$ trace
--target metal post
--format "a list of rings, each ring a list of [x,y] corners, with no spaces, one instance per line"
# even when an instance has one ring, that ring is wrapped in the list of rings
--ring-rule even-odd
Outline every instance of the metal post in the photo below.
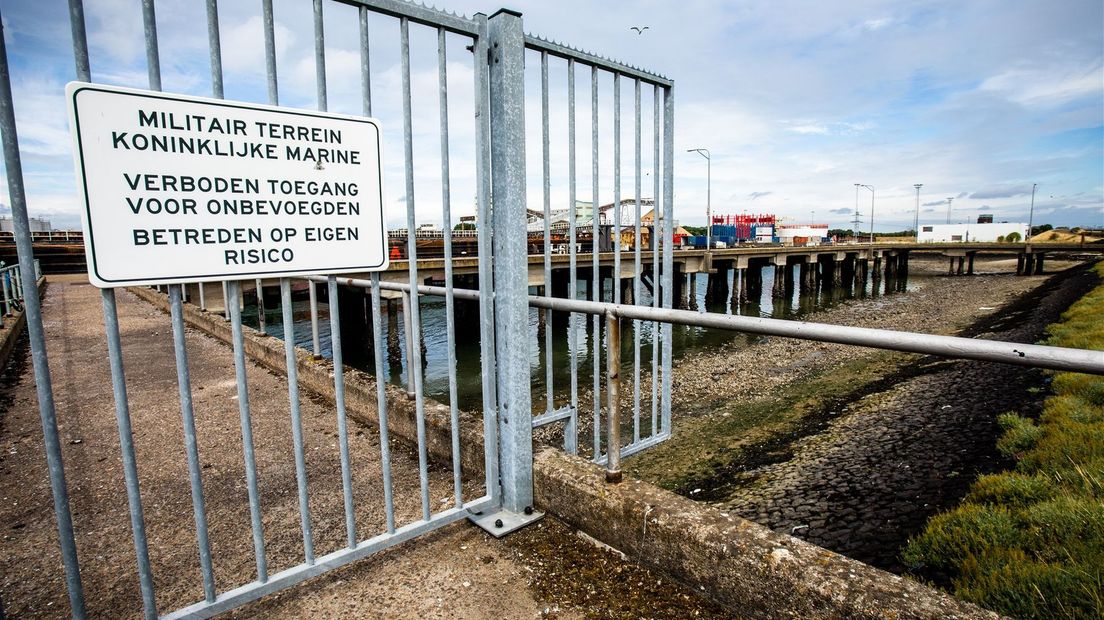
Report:
[[[924,184],[918,183],[914,185],[916,192],[916,205],[914,217],[914,232],[916,236],[917,242],[919,242],[919,228],[918,221],[920,209],[920,190]]]
[[[0,280],[2,280],[2,284],[4,301],[4,317],[12,317],[10,289],[10,269],[4,269],[0,276]]]
[[[1037,183],[1033,183],[1033,185],[1029,215],[1029,224],[1027,234],[1027,238],[1024,239],[1025,243],[1029,243],[1032,234],[1033,222],[1033,210],[1035,195],[1037,187]]]
[[[256,300],[258,323],[258,329],[261,335],[267,335],[265,317],[265,310],[263,292],[263,284],[261,279],[255,279]]]
[[[316,286],[313,281],[307,281],[308,286],[312,337],[312,351],[314,359],[318,360],[322,358],[321,352],[319,330],[319,311]]]
[[[411,305],[410,295],[407,291],[402,294],[402,308],[404,331],[404,342],[406,346],[406,356],[405,360],[406,374],[406,391],[408,398],[414,399],[415,395],[415,388],[413,375],[414,371],[414,349],[415,345],[412,338]]]
[[[54,400],[39,298],[33,293],[28,299],[24,309],[31,349],[36,391],[61,552],[65,573],[71,612],[77,619],[85,617],[84,600],[56,419]],[[33,248],[29,227],[21,163],[3,26],[0,19],[0,134],[2,138],[5,166],[18,260],[25,263],[33,261]],[[72,2],[69,10],[76,15]]]
[[[524,63],[525,59],[523,24],[519,13],[502,9],[488,19],[490,49],[491,169],[494,237],[493,242],[494,266],[496,351],[500,419],[499,432],[502,505],[506,511],[519,513],[531,508],[533,499],[532,474],[532,415],[528,335],[526,212]]]
[[[620,327],[619,319],[614,312],[606,312],[607,340],[607,377],[608,385],[607,450],[606,481],[612,483],[619,483],[622,479],[620,460],[621,443],[620,438],[620,368],[621,364]]]

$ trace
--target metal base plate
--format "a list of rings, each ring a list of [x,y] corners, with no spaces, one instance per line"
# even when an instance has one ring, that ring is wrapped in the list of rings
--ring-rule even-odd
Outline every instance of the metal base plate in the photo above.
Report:
[[[530,514],[512,512],[502,509],[490,509],[482,513],[473,513],[468,516],[469,520],[495,537],[500,538],[506,535],[541,519],[545,513],[535,510]]]

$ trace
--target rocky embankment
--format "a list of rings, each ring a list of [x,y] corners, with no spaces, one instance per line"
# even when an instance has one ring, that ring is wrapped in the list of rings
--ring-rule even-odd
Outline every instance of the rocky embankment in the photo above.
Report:
[[[897,549],[934,512],[957,501],[976,476],[1002,464],[995,450],[996,414],[1035,405],[1044,377],[1039,371],[997,364],[956,361],[768,337],[749,347],[681,359],[674,373],[675,438],[625,463],[630,473],[731,512],[884,568],[901,571]],[[1078,267],[1055,275],[1024,277],[999,274],[931,279],[924,287],[908,294],[854,301],[807,317],[809,321],[1028,342],[1037,340],[1045,327],[1090,286],[1095,277]]]

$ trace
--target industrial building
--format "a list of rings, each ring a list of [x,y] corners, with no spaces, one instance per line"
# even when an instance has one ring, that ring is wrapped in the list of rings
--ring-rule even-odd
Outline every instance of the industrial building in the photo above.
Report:
[[[1028,223],[1018,223],[1002,222],[1000,223],[972,223],[921,225],[917,237],[917,242],[921,243],[960,242],[996,242],[1006,240],[1010,234],[1016,233],[1021,241],[1028,237]]]

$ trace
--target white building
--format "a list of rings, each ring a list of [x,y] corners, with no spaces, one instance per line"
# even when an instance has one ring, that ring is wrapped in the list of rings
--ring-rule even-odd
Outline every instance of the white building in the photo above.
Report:
[[[995,242],[1006,239],[1011,233],[1018,233],[1020,242],[1027,238],[1028,231],[1028,223],[980,223],[921,225],[916,241],[922,243],[963,242]]]
[[[28,222],[29,228],[31,233],[40,232],[50,232],[52,229],[51,221],[43,218],[29,217]],[[0,232],[14,232],[14,222],[10,216],[0,216]]]
[[[818,245],[828,239],[828,228],[827,224],[815,224],[813,225],[783,225],[779,227],[778,232],[779,241],[784,245],[797,245],[801,246],[812,245]]]

